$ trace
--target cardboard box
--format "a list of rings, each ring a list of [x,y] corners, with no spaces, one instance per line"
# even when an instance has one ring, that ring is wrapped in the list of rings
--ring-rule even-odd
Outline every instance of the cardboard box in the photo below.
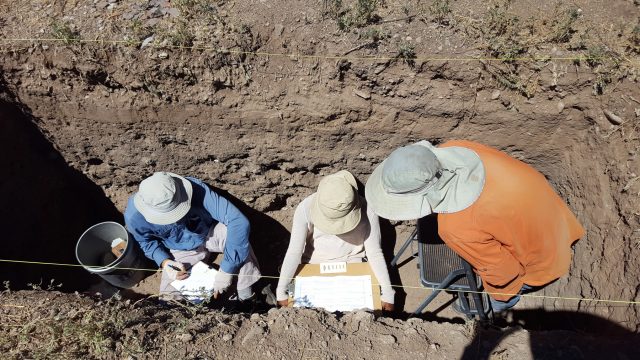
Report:
[[[368,262],[362,262],[360,263],[347,263],[346,272],[334,273],[321,273],[320,268],[320,264],[300,264],[294,276],[354,276],[370,275],[372,282],[372,289],[374,309],[373,310],[379,311],[381,308],[380,287],[377,279],[373,273]],[[293,297],[290,295],[289,302],[289,307],[293,307]]]

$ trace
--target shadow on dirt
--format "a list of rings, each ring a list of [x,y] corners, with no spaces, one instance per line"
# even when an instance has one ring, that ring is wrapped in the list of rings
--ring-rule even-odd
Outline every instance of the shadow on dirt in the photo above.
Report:
[[[473,340],[466,347],[461,359],[487,359],[492,358],[504,351],[500,346],[510,335],[523,328],[532,331],[528,332],[531,357],[535,359],[550,358],[575,359],[601,359],[608,358],[627,359],[640,358],[640,334],[631,331],[609,320],[592,314],[568,311],[547,311],[543,309],[533,310],[515,310],[510,313],[511,318],[508,322],[504,321],[501,325],[507,327],[500,329],[491,327],[477,326]],[[576,333],[581,334],[580,340],[576,342]]]
[[[403,285],[398,268],[388,265],[394,256],[394,251],[397,240],[395,229],[388,219],[380,218],[381,242],[382,249],[387,265],[391,284]],[[395,287],[395,308],[398,313],[404,310],[407,294],[402,287]]]
[[[217,187],[208,184],[211,189],[228,200],[234,205],[248,218],[251,225],[250,239],[253,249],[258,261],[262,275],[268,277],[261,279],[260,288],[269,284],[274,292],[277,285],[280,265],[281,265],[287,250],[290,236],[289,231],[281,224],[276,220],[265,214],[252,208],[237,198],[226,191]]]
[[[399,271],[397,267],[393,267],[388,264],[394,256],[395,247],[397,239],[396,230],[389,220],[379,217],[381,236],[381,247],[387,266],[391,283],[395,285],[402,285]],[[407,295],[402,287],[395,287],[395,296],[394,303],[395,311],[394,316],[401,317],[406,317],[403,311]],[[358,185],[358,193],[361,197],[365,198],[365,185],[359,179],[355,179]]]
[[[76,264],[75,245],[81,234],[89,227],[99,222],[112,220],[123,223],[122,216],[100,188],[80,172],[70,167],[61,155],[41,132],[36,124],[38,120],[31,115],[29,109],[19,104],[1,81],[0,84],[0,168],[3,176],[0,182],[0,216],[3,231],[0,259]],[[70,267],[0,262],[0,281],[8,281],[12,289],[30,288],[29,283],[38,284],[45,289],[49,287],[51,281],[62,285],[61,290],[83,290],[92,282],[98,281],[98,277],[79,267]]]

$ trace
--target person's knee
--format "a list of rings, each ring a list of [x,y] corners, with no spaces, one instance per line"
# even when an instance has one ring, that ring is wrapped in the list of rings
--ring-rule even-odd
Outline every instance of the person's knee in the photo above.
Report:
[[[247,287],[242,289],[238,288],[237,290],[238,298],[241,300],[246,300],[252,298],[254,295],[254,293],[251,285]]]
[[[224,241],[227,237],[227,226],[219,221],[214,227],[213,232],[213,236]]]
[[[225,246],[227,238],[227,226],[221,223],[217,223],[213,228],[208,235],[208,237],[205,244],[207,249],[211,252],[218,253],[223,253]]]
[[[516,295],[507,301],[503,301],[497,300],[490,296],[490,300],[491,306],[494,312],[501,312],[509,309],[513,307],[518,303],[520,299],[520,295]]]

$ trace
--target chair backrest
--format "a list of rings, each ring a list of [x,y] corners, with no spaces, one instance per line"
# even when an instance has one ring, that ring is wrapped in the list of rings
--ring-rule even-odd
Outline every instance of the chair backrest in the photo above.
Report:
[[[421,281],[424,286],[437,287],[448,275],[454,271],[458,273],[457,279],[446,288],[453,290],[472,290],[467,276],[467,269],[464,265],[464,260],[445,244],[438,234],[437,215],[433,214],[418,220],[417,225],[418,256],[419,260]],[[475,276],[472,271],[471,275]]]
[[[421,282],[425,286],[437,288],[443,286],[446,290],[461,291],[458,296],[463,298],[464,305],[461,310],[469,316],[478,315],[481,320],[486,320],[490,311],[488,296],[484,294],[479,294],[478,277],[473,270],[472,266],[444,243],[438,233],[437,215],[433,214],[418,220],[417,226],[418,256]]]

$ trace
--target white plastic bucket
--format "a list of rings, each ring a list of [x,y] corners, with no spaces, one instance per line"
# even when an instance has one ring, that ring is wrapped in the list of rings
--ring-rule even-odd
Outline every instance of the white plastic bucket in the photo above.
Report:
[[[76,246],[76,257],[79,263],[88,271],[98,275],[111,284],[117,287],[126,288],[132,287],[144,278],[146,274],[146,270],[134,270],[136,269],[145,269],[146,262],[136,241],[130,237],[126,229],[121,225],[115,222],[102,222],[91,227],[84,232],[80,237]],[[124,253],[111,262],[106,264],[104,259],[111,255],[111,243],[115,238],[120,238],[127,241],[127,245]]]

